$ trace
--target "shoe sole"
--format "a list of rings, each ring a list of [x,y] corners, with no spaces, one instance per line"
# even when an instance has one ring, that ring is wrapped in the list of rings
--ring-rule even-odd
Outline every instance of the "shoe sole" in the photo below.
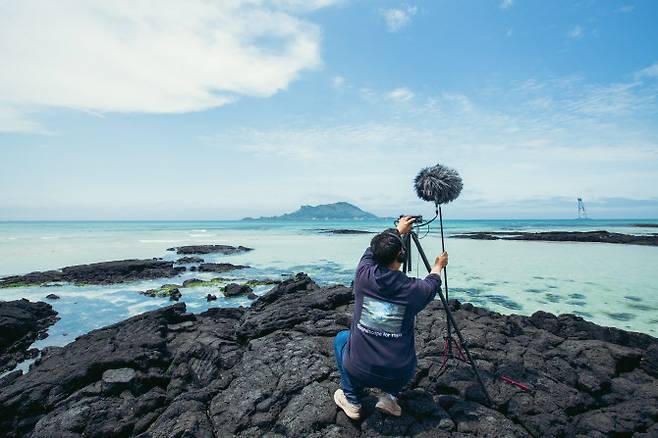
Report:
[[[347,417],[353,420],[359,420],[360,418],[360,414],[356,414],[356,416],[353,415],[348,413],[339,400],[336,393],[334,395],[334,400],[337,406],[340,407]]]
[[[379,411],[385,414],[392,415],[390,416],[400,417],[402,414],[402,412],[392,412],[380,406],[375,405],[377,406],[374,407]]]

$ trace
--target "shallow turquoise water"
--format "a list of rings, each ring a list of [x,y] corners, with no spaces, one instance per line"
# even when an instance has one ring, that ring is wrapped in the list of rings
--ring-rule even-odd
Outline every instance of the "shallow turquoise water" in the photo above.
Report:
[[[531,314],[538,310],[560,313],[576,313],[593,322],[658,335],[658,247],[601,244],[462,240],[448,237],[455,232],[483,230],[606,230],[630,233],[658,232],[656,229],[630,227],[631,223],[648,221],[554,221],[495,220],[491,221],[446,221],[446,245],[450,255],[449,276],[450,296],[503,313]],[[300,271],[307,272],[320,284],[350,284],[356,264],[372,235],[335,235],[318,233],[319,228],[349,228],[377,231],[391,225],[390,221],[323,222],[234,222],[0,222],[0,276],[57,268],[69,265],[119,259],[160,257],[174,259],[179,257],[165,249],[173,246],[216,243],[248,246],[256,249],[244,254],[229,256],[205,256],[206,261],[224,261],[249,265],[254,268],[222,275],[239,279],[274,278]],[[36,347],[66,344],[85,332],[170,303],[167,299],[145,297],[137,292],[166,283],[180,283],[187,278],[212,278],[212,274],[187,273],[179,278],[139,282],[110,286],[73,286],[0,289],[0,300],[23,298],[42,301],[49,292],[62,296],[61,300],[50,302],[63,318],[49,330],[50,337],[36,343]],[[230,306],[249,305],[246,298],[225,299],[215,289],[193,288],[181,290],[190,311],[202,311],[211,306]],[[421,243],[431,259],[441,251],[437,226]],[[424,276],[415,253],[413,275]],[[220,297],[216,302],[207,303],[204,296],[211,291]],[[269,287],[258,287],[256,294],[265,293]]]

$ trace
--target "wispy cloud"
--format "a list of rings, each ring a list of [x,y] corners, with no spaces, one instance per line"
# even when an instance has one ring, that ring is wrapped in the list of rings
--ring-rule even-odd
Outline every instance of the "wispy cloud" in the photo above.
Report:
[[[635,6],[630,4],[629,4],[621,6],[617,10],[617,12],[625,13],[629,13],[633,11],[635,8]]]
[[[514,3],[514,0],[502,0],[500,4],[500,8],[503,9],[508,9],[512,7]]]
[[[382,201],[372,200],[368,195],[386,180],[391,188],[385,201],[400,208],[410,202],[409,179],[420,167],[438,161],[454,166],[461,172],[466,183],[462,201],[484,199],[491,203],[561,196],[568,200],[580,194],[587,199],[611,197],[648,198],[657,197],[658,140],[655,129],[637,122],[658,108],[651,87],[641,83],[590,84],[581,78],[565,77],[544,81],[529,78],[520,85],[502,87],[497,92],[514,103],[490,107],[485,103],[493,97],[489,94],[481,103],[474,94],[446,92],[429,96],[415,95],[413,107],[405,105],[381,106],[381,100],[366,101],[366,113],[374,114],[361,121],[282,127],[272,130],[238,131],[225,133],[213,141],[219,147],[231,146],[265,161],[268,156],[286,158],[289,171],[317,176],[338,193],[347,193],[366,207],[386,208]],[[393,92],[381,93],[371,90],[372,95],[390,99]],[[395,96],[404,97],[410,95],[401,87]],[[390,155],[395,153],[399,158],[392,165]],[[359,175],[357,186],[354,176]]]
[[[319,27],[295,15],[336,3],[332,0],[278,0],[215,2],[162,0],[156,7],[144,0],[107,2],[102,0],[70,1],[65,8],[59,3],[24,0],[24,2],[0,2],[0,56],[4,66],[0,71],[0,108],[6,114],[40,109],[58,107],[104,112],[111,111],[167,113],[197,111],[230,103],[243,96],[268,97],[284,89],[304,71],[321,66]],[[3,130],[27,130],[32,124],[9,119],[4,115]],[[29,37],[25,36],[25,29],[31,29]]]
[[[650,66],[640,70],[640,71],[636,72],[635,76],[637,79],[648,78],[658,78],[658,62],[656,62]]]
[[[402,102],[405,102],[410,100],[414,97],[414,93],[410,89],[406,87],[401,87],[393,90],[387,93],[386,96],[390,99]]]
[[[583,37],[584,35],[584,30],[582,26],[578,25],[576,25],[568,31],[567,36],[571,39],[579,39]]]
[[[402,8],[381,9],[380,12],[383,17],[390,32],[397,32],[410,23],[412,18],[417,12],[417,6],[407,5]]]
[[[343,88],[346,84],[346,80],[343,76],[337,75],[332,78],[332,84],[335,88],[339,90]]]

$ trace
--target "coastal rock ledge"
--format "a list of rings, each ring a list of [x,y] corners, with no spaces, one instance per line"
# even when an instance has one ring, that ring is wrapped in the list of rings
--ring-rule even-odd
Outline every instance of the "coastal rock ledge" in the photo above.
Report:
[[[353,295],[350,288],[339,286],[320,288],[307,276],[299,273],[256,300],[250,309],[216,308],[193,316],[182,303],[134,317],[120,323],[91,332],[62,348],[46,348],[30,372],[8,382],[0,381],[0,431],[7,436],[60,437],[138,436],[145,437],[349,437],[353,436],[496,437],[620,436],[646,437],[658,435],[658,340],[647,335],[601,327],[571,315],[556,316],[539,311],[530,317],[500,315],[468,304],[450,303],[482,373],[495,405],[487,408],[468,366],[455,360],[443,375],[438,375],[445,315],[438,300],[419,315],[417,325],[418,371],[412,382],[399,398],[404,411],[401,418],[386,417],[374,409],[375,396],[369,396],[364,405],[364,420],[354,423],[335,407],[332,396],[339,383],[333,355],[332,336],[349,325]],[[503,374],[529,387],[525,391],[500,380]]]

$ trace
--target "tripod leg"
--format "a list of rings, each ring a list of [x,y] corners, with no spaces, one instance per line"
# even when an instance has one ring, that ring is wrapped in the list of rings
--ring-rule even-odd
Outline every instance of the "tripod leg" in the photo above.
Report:
[[[442,218],[442,212],[440,204],[438,208],[440,224],[442,251],[445,252],[445,247],[443,227]],[[449,298],[448,291],[448,282],[447,269],[445,266],[443,270],[444,274],[445,296],[446,302]],[[446,318],[446,325],[447,337],[450,341],[452,339],[450,319]],[[448,355],[452,357],[452,343],[453,342],[449,341],[448,346]]]
[[[477,380],[480,385],[485,396],[490,405],[492,405],[491,399],[480,375],[479,371],[472,358],[461,333],[455,321],[446,299],[440,287],[437,292],[441,300],[445,310],[448,321],[448,324],[452,324],[466,355]],[[431,267],[418,238],[416,233],[412,231],[410,234],[428,271],[431,271]],[[452,343],[451,338],[448,338],[448,344]]]

